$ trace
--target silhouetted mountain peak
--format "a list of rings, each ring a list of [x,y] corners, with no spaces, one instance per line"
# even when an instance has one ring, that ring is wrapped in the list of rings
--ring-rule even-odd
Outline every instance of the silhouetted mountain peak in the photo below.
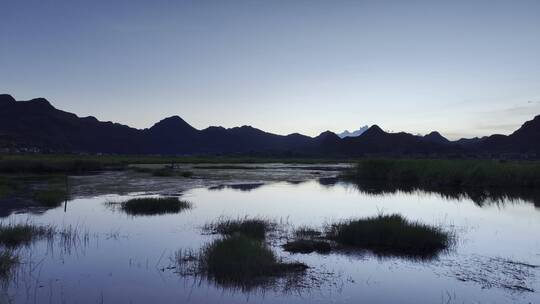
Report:
[[[249,125],[245,125],[238,127],[234,127],[227,130],[233,131],[250,132],[262,132],[262,131]]]
[[[320,134],[316,137],[328,137],[328,136],[332,137],[337,136],[334,132],[328,130],[326,131],[325,131]]]
[[[217,133],[226,132],[224,131],[228,130],[221,126],[210,126],[202,130],[202,132],[207,133]]]
[[[0,94],[0,105],[5,104],[13,103],[17,101],[10,95],[8,94]]]
[[[540,134],[540,115],[537,115],[531,120],[524,123],[519,129],[512,133],[512,135],[519,135],[524,134],[531,135],[534,133]]]
[[[448,143],[449,141],[449,140],[442,136],[439,132],[435,131],[432,132],[424,136],[424,140],[431,142],[438,143]]]
[[[89,116],[81,118],[83,120],[89,122],[95,123],[99,123],[98,119],[96,117],[92,116]]]
[[[540,114],[531,120],[524,123],[521,127],[506,138],[502,140],[491,136],[489,139],[488,144],[491,148],[496,147],[500,149],[500,150],[509,151],[532,152],[533,151],[540,155]]]
[[[381,129],[378,125],[373,125],[360,136],[365,136],[382,135],[387,133]]]
[[[172,131],[191,130],[195,130],[195,128],[194,128],[180,117],[176,115],[174,116],[168,117],[164,119],[163,119],[155,124],[149,129],[154,130],[167,130]]]
[[[41,98],[35,98],[28,101],[23,101],[26,103],[35,107],[38,107],[42,109],[50,109],[52,110],[56,108],[46,99],[44,98],[39,97]]]
[[[339,141],[340,139],[338,135],[328,130],[323,132],[314,139],[321,141],[320,140],[326,141],[331,140]]]

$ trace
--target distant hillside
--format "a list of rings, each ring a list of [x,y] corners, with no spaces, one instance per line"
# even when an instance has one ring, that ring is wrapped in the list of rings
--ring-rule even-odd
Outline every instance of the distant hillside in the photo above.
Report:
[[[133,154],[159,154],[176,155],[199,154],[264,154],[334,156],[354,157],[368,155],[418,156],[427,155],[447,156],[465,154],[483,155],[512,154],[535,156],[540,154],[540,116],[537,116],[510,135],[494,135],[487,137],[449,141],[436,131],[424,136],[420,136],[402,132],[389,134],[376,125],[365,130],[357,136],[347,136],[343,138],[328,130],[313,138],[296,133],[285,136],[268,133],[250,126],[237,127],[228,129],[221,127],[211,127],[201,130],[195,128],[178,116],[163,119],[150,128],[142,130],[111,122],[103,122],[93,117],[79,117],[74,114],[55,109],[46,99],[38,98],[27,101],[16,101],[11,95],[0,95],[0,148],[10,151],[25,150],[29,149],[46,152]]]

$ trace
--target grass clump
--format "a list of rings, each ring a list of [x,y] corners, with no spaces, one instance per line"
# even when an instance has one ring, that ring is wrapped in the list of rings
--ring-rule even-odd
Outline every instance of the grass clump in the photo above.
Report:
[[[241,234],[250,237],[260,239],[265,239],[266,233],[275,230],[277,226],[275,223],[267,219],[259,218],[246,218],[230,219],[222,218],[215,222],[211,223],[205,225],[204,229],[212,233],[226,235]]]
[[[18,247],[24,245],[28,245],[32,242],[39,239],[48,238],[54,236],[54,228],[47,226],[37,226],[29,224],[11,224],[9,225],[0,225],[0,244],[10,248]]]
[[[63,201],[67,200],[67,193],[65,190],[52,188],[50,189],[40,190],[36,190],[33,197],[35,201],[42,205],[46,207],[56,207],[61,205]]]
[[[191,208],[192,204],[189,202],[181,200],[175,197],[167,197],[165,198],[136,198],[120,203],[120,208],[128,214],[133,215],[155,215],[177,213]]]
[[[331,225],[328,234],[329,238],[342,245],[370,250],[377,254],[416,257],[427,257],[434,256],[449,247],[452,241],[452,236],[440,228],[406,220],[402,216],[394,214],[395,215],[380,215],[363,219],[350,220]]]
[[[256,286],[264,283],[269,278],[283,275],[288,273],[304,271],[308,268],[305,264],[299,263],[286,263],[278,260],[274,253],[263,241],[251,238],[247,236],[239,234],[235,234],[221,239],[216,240],[205,247],[200,254],[199,263],[199,272],[204,274],[210,279],[222,285],[228,285],[246,287]]]

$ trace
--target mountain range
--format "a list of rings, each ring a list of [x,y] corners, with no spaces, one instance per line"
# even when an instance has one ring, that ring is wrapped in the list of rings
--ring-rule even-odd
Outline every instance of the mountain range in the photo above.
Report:
[[[5,151],[24,151],[28,150],[46,152],[80,153],[135,154],[181,155],[208,154],[306,155],[357,157],[369,155],[394,156],[421,156],[428,155],[457,156],[462,155],[485,156],[512,154],[519,156],[535,157],[540,154],[540,116],[536,116],[510,135],[493,135],[481,138],[465,139],[450,141],[435,131],[423,136],[415,135],[403,132],[395,133],[386,132],[376,125],[370,127],[359,136],[342,138],[329,130],[315,137],[311,137],[295,133],[284,136],[266,132],[250,126],[245,126],[226,129],[222,127],[210,127],[200,130],[193,127],[177,115],[163,119],[147,129],[138,129],[117,123],[100,121],[94,117],[81,117],[55,108],[50,102],[43,98],[38,98],[27,101],[16,101],[11,95],[3,94],[0,97],[0,147]]]
[[[341,133],[337,134],[340,138],[351,137],[355,137],[359,136],[369,129],[370,128],[366,125],[357,130],[350,132],[347,130],[346,130]]]

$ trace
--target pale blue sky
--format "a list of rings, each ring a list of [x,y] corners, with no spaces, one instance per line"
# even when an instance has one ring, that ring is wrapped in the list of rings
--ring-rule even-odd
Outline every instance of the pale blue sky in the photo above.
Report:
[[[336,132],[355,129],[365,124],[378,124],[387,130],[421,133],[437,130],[451,138],[499,133],[507,134],[540,112],[540,1],[113,1],[0,1],[0,93],[9,93],[21,100],[40,96],[48,98],[56,107],[84,116],[90,115],[140,128],[148,127],[165,116],[179,115],[198,129],[217,124],[227,127],[249,125],[280,134],[297,132],[313,136],[328,129]]]

